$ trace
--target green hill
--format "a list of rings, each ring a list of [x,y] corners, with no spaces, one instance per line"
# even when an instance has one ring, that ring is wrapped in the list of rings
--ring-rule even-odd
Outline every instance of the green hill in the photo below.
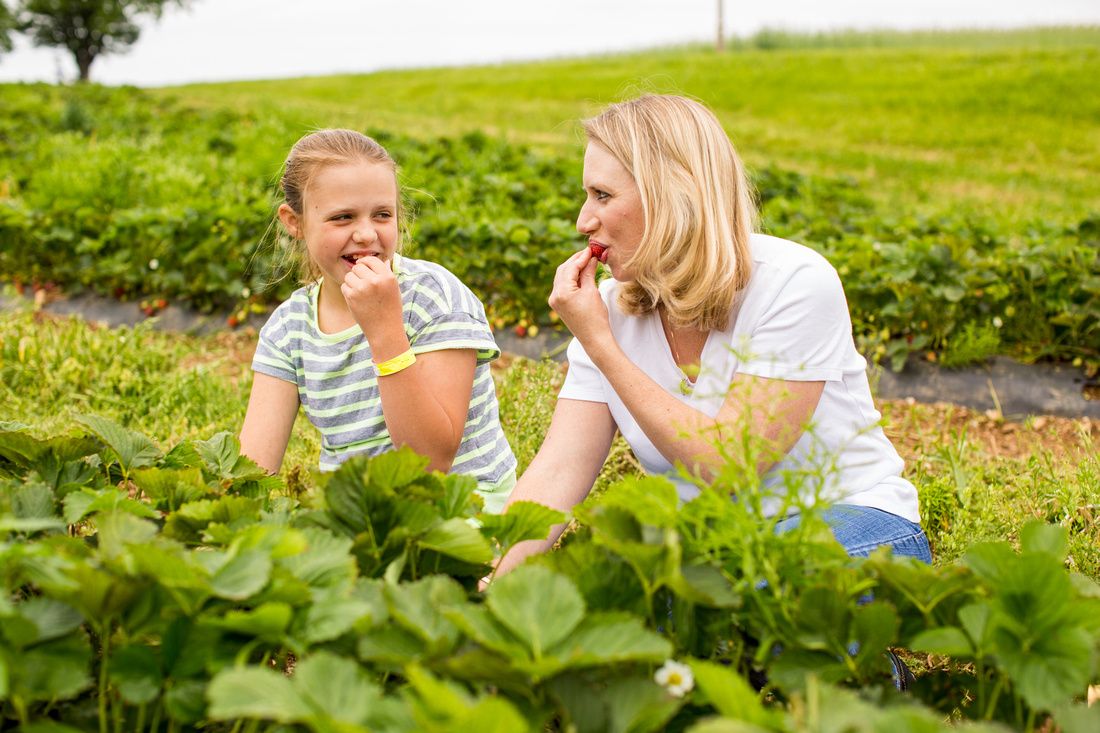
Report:
[[[974,212],[1006,222],[1033,220],[1076,221],[1100,207],[1100,96],[1093,91],[1100,74],[1100,27],[1034,29],[1006,32],[845,33],[801,35],[767,32],[737,43],[723,55],[703,47],[492,66],[392,71],[361,75],[185,86],[160,91],[194,104],[269,111],[309,126],[380,127],[415,136],[454,135],[478,129],[518,141],[558,147],[577,146],[575,121],[635,88],[685,93],[703,100],[716,111],[751,167],[777,166],[801,172],[854,177],[876,201],[898,213]]]

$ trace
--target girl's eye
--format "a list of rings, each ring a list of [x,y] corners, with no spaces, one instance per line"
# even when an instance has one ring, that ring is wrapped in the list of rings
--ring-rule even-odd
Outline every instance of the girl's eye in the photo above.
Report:
[[[597,199],[602,200],[607,198],[611,195],[606,192],[600,190],[596,190],[595,192]]]

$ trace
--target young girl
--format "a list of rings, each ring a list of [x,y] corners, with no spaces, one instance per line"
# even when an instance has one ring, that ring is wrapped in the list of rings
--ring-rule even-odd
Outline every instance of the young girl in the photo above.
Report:
[[[439,265],[400,256],[401,203],[394,161],[376,141],[352,130],[332,129],[306,135],[291,149],[280,184],[285,198],[277,214],[290,236],[298,241],[306,284],[278,307],[261,331],[253,365],[255,378],[240,437],[243,453],[271,472],[279,471],[300,404],[322,436],[320,470],[334,470],[345,458],[358,453],[378,454],[403,445],[430,459],[429,469],[474,475],[487,512],[500,512],[515,482],[516,459],[501,429],[489,362],[500,355],[479,299],[449,271]]]

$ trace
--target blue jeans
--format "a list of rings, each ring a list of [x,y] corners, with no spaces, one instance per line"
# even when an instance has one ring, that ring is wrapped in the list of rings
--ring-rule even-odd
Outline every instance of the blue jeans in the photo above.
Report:
[[[845,549],[849,556],[866,556],[879,547],[885,545],[891,546],[894,556],[910,556],[931,564],[932,558],[927,538],[920,525],[885,511],[869,507],[838,504],[822,512],[821,516],[831,529],[836,539]],[[793,515],[779,521],[776,526],[776,533],[783,533],[797,526],[800,520],[800,515]]]

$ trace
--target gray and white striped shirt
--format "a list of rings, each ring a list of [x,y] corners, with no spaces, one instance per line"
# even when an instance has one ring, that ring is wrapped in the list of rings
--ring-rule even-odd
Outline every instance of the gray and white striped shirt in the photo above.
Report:
[[[349,456],[367,451],[374,456],[393,448],[385,422],[369,344],[358,325],[335,335],[322,333],[317,324],[318,282],[299,289],[277,308],[261,331],[252,367],[254,371],[295,383],[307,417],[322,434],[321,471],[333,471]],[[477,365],[464,435],[450,472],[472,475],[479,481],[479,494],[511,490],[517,461],[500,426],[494,383],[488,363],[500,356],[480,300],[453,274],[438,264],[394,255],[394,268],[402,296],[404,325],[414,354],[447,349],[474,349],[477,353]]]

